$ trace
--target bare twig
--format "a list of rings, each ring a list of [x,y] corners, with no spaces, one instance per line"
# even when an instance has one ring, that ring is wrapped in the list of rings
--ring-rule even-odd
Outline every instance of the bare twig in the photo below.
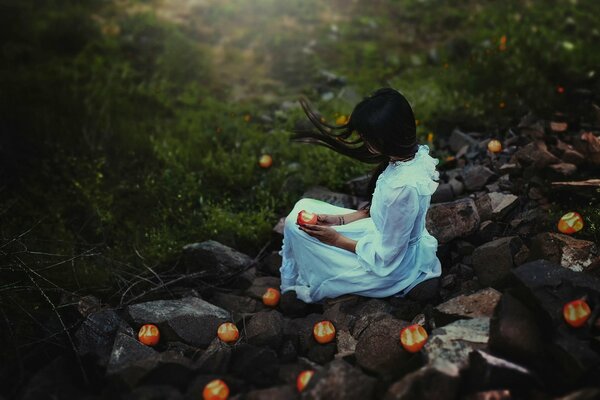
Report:
[[[58,319],[69,341],[75,356],[77,360],[84,380],[87,385],[89,381],[86,373],[72,337],[68,329],[56,307],[52,301],[47,295],[45,291],[41,288],[37,282],[30,273],[32,273],[39,275],[25,264],[19,257],[15,257],[19,261],[19,265],[23,271],[39,291],[46,301],[49,303]],[[46,278],[45,280],[49,282]]]

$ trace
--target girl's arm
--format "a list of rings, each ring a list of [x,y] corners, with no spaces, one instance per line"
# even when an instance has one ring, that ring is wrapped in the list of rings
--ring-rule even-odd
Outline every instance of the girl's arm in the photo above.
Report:
[[[353,253],[355,253],[355,252],[357,241],[349,238],[341,234],[339,234],[338,239],[335,244],[335,246],[349,251]]]
[[[344,224],[347,224],[354,221],[365,218],[369,217],[369,211],[367,210],[358,210],[356,211],[351,213],[345,214],[343,214],[344,220]]]

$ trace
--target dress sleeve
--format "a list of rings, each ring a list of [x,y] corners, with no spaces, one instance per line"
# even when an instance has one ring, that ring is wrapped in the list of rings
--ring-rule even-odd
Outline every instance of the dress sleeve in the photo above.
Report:
[[[383,201],[382,225],[373,232],[360,238],[357,242],[355,251],[360,265],[379,276],[388,276],[393,270],[390,266],[397,257],[403,257],[408,247],[411,232],[419,210],[418,194],[416,188],[407,185],[401,187],[388,198]]]

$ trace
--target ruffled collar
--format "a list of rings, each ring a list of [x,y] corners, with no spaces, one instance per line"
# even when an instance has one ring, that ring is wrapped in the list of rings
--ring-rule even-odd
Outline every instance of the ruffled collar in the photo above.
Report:
[[[390,162],[385,170],[382,172],[381,177],[388,181],[391,186],[395,187],[407,184],[418,188],[421,194],[433,194],[438,185],[439,173],[436,169],[439,159],[429,156],[429,145],[420,145],[413,159],[406,161],[402,161]]]

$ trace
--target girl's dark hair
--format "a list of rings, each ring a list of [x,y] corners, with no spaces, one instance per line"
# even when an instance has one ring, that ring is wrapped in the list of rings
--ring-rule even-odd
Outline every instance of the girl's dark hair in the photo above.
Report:
[[[372,201],[372,194],[379,176],[387,166],[392,156],[403,158],[414,155],[418,149],[416,138],[416,127],[414,115],[411,106],[403,95],[395,89],[387,87],[377,90],[356,104],[346,123],[342,125],[330,125],[322,120],[319,113],[313,110],[306,96],[300,96],[299,102],[314,127],[294,129],[295,134],[291,137],[291,141],[318,144],[327,147],[337,152],[366,163],[379,163],[371,172],[371,178],[368,185],[369,201],[362,209],[369,209]],[[382,154],[372,154],[367,147],[367,143],[377,151]],[[350,136],[356,132],[359,137],[350,141]]]

